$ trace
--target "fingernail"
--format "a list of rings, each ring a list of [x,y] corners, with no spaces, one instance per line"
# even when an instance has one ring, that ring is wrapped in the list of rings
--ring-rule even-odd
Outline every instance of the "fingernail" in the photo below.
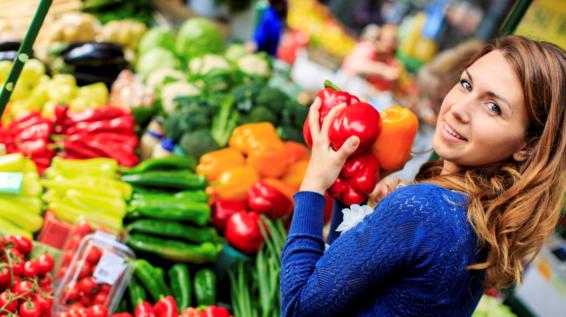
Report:
[[[359,142],[359,138],[355,137],[354,137],[351,142],[351,144],[353,147],[358,146]]]

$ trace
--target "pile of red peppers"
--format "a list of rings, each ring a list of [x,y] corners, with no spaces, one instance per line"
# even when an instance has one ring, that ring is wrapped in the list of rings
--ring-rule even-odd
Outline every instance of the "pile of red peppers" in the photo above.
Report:
[[[31,158],[36,165],[40,173],[50,165],[51,160],[55,154],[55,149],[51,144],[50,137],[54,130],[54,122],[41,116],[40,112],[30,112],[29,114],[14,120],[4,127],[0,127],[0,144],[4,144],[7,153],[12,153],[19,152]]]
[[[135,153],[135,149],[138,144],[138,138],[135,133],[135,122],[133,117],[129,110],[112,106],[104,106],[106,107],[88,109],[82,112],[74,113],[68,113],[66,108],[62,107],[56,108],[56,130],[63,135],[63,140],[60,144],[63,150],[59,155],[65,158],[76,159],[85,159],[99,157],[106,157],[116,159],[120,165],[127,167],[131,167],[137,164],[138,159]]]
[[[401,167],[409,156],[411,147],[418,128],[418,121],[415,115],[407,109],[399,107],[384,112],[387,116],[385,120],[373,106],[360,100],[355,96],[340,90],[327,80],[324,89],[318,92],[317,97],[321,99],[320,118],[320,126],[332,108],[344,103],[346,107],[340,110],[330,123],[328,138],[333,149],[337,151],[350,136],[357,136],[360,141],[358,148],[347,160],[337,179],[328,191],[331,196],[348,205],[363,203],[376,185],[379,179],[381,168],[394,169]],[[304,138],[308,146],[312,149],[312,138],[307,116],[303,129]],[[382,130],[387,132],[381,138]]]

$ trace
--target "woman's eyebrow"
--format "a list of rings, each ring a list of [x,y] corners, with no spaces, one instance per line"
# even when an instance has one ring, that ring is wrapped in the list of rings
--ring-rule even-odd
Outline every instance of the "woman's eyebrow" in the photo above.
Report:
[[[485,94],[489,96],[500,100],[507,104],[507,105],[511,112],[512,115],[514,113],[513,108],[510,102],[506,99],[500,95],[492,91],[489,91]],[[473,78],[468,69],[465,69],[464,71],[469,79],[472,84],[473,82]]]

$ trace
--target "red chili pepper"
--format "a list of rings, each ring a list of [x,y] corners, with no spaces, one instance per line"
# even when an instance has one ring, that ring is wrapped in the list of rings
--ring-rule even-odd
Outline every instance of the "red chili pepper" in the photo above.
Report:
[[[69,153],[73,155],[84,156],[85,158],[89,158],[100,157],[101,153],[84,142],[86,141],[81,139],[77,139],[72,141],[70,140],[64,142],[63,145],[65,152]]]
[[[370,152],[362,155],[349,158],[342,169],[338,178],[328,190],[331,196],[338,199],[347,205],[358,204],[362,203],[373,190],[379,179],[379,165],[374,156]]]
[[[106,106],[99,108],[92,108],[76,113],[69,113],[66,118],[65,122],[67,126],[74,125],[81,122],[92,122],[104,120],[108,120],[124,116],[130,114],[130,112],[118,107],[110,106]]]
[[[321,99],[321,106],[319,112],[319,123],[322,127],[323,120],[333,107],[337,106],[343,103],[345,103],[347,106],[360,100],[357,97],[348,93],[349,92],[342,91],[332,83],[328,80],[324,82],[325,88],[317,93],[317,97]],[[303,128],[303,134],[305,141],[309,148],[312,148],[312,136],[310,130],[309,122],[309,118],[307,115]]]
[[[23,130],[35,125],[36,124],[47,121],[47,120],[42,117],[40,113],[36,112],[30,112],[30,113],[22,117],[18,118],[11,122],[9,126],[9,130],[13,133],[18,133]]]
[[[65,130],[65,134],[70,135],[83,132],[104,132],[127,133],[135,133],[135,124],[134,120],[131,115],[127,114],[120,117],[91,122],[80,122],[73,125],[69,127]]]
[[[51,157],[55,155],[55,151],[48,148],[49,142],[45,139],[37,139],[35,140],[29,140],[24,142],[18,143],[19,152],[27,156],[33,157]]]
[[[53,124],[47,120],[42,122],[38,122],[34,125],[21,130],[15,134],[15,138],[16,142],[40,139],[48,139],[51,134],[53,130]]]
[[[250,254],[256,253],[259,249],[263,241],[259,225],[264,225],[258,213],[252,212],[238,212],[231,216],[226,225],[225,237],[229,243],[240,251]]]
[[[212,305],[207,307],[204,311],[205,317],[231,317],[230,313],[229,312],[226,308]]]
[[[142,302],[136,306],[134,310],[134,316],[137,317],[156,317],[156,315],[152,306],[149,302]]]
[[[280,218],[290,213],[293,205],[292,201],[278,189],[270,185],[263,181],[260,181],[250,188],[247,193],[247,201],[250,209],[261,214],[265,214],[271,218]]]
[[[179,314],[177,305],[173,297],[171,296],[166,296],[158,301],[154,306],[154,310],[156,317],[178,317]]]
[[[137,147],[139,142],[137,136],[134,134],[126,134],[110,132],[86,133],[87,132],[83,133],[75,134],[69,137],[69,140],[80,139],[96,140],[100,142],[110,142],[123,144],[129,147],[133,148]]]
[[[119,313],[111,315],[111,317],[133,317],[130,313],[126,312],[121,312],[123,313]]]
[[[230,217],[234,214],[238,212],[243,212],[247,211],[247,207],[246,203],[241,201],[235,200],[225,200],[219,199],[213,204],[212,209],[212,222],[215,228],[219,230],[224,230],[227,222]]]

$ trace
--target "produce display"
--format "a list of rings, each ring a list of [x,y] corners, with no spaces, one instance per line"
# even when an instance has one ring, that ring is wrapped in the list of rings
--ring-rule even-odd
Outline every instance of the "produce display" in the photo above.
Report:
[[[148,28],[148,1],[83,1],[82,13],[69,15],[52,24],[43,43],[49,49],[28,60],[5,111],[0,128],[0,178],[14,185],[0,185],[0,232],[6,235],[0,244],[0,306],[24,317],[54,316],[59,317],[153,317],[276,316],[280,315],[279,290],[280,258],[294,206],[293,195],[298,191],[309,162],[312,140],[307,119],[310,100],[298,102],[299,87],[291,82],[288,71],[265,53],[249,53],[241,43],[226,46],[222,31],[210,20],[192,17],[176,28],[165,25]],[[355,96],[329,84],[316,95],[322,100],[320,123],[338,104],[348,104],[334,119],[329,130],[330,143],[337,150],[352,134],[360,138],[360,145],[326,196],[325,221],[330,218],[333,197],[347,204],[363,203],[379,179],[381,170],[398,170],[408,158],[419,122],[409,110],[397,105],[381,112]],[[48,255],[30,256],[27,247],[33,237],[36,245],[45,245],[59,251],[52,259]],[[339,55],[349,44],[347,34],[332,33],[319,37],[326,42],[345,39],[331,51]],[[0,60],[0,83],[5,82],[13,62]],[[297,22],[296,10],[289,18]]]

